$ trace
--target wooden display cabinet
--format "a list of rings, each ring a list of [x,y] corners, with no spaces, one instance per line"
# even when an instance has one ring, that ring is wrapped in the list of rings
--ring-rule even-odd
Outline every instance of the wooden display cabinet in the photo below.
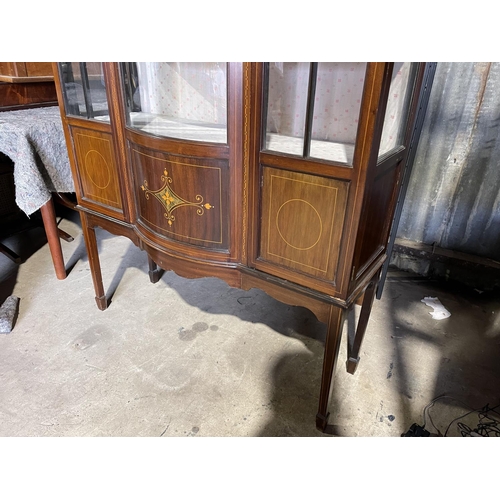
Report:
[[[0,110],[4,111],[21,109],[44,106],[52,106],[57,105],[57,100],[52,63],[48,62],[0,62]]]
[[[185,278],[219,277],[235,288],[259,288],[280,301],[309,308],[328,327],[316,425],[323,431],[327,428],[329,401],[345,313],[362,297],[362,307],[354,339],[348,341],[347,371],[355,372],[382,264],[387,257],[386,246],[398,190],[401,168],[405,160],[424,71],[424,63],[300,63],[55,63],[57,89],[98,307],[104,310],[108,305],[102,281],[95,232],[96,226],[129,238],[148,254],[151,281],[158,281],[161,270],[172,270]]]

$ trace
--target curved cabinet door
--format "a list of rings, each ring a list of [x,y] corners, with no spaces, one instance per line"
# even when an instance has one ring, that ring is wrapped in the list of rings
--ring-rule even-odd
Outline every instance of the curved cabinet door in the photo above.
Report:
[[[241,65],[221,63],[141,63],[120,64],[125,113],[125,133],[132,179],[138,229],[148,238],[164,248],[195,255],[199,251],[215,260],[233,259],[237,251],[239,236],[235,218],[240,211],[241,196],[237,194],[241,175],[236,160],[241,156],[241,126],[238,121],[230,118],[241,112]]]
[[[188,157],[158,151],[129,142],[136,195],[138,221],[151,231],[162,237],[189,244],[209,248],[228,249],[228,177],[228,160]]]

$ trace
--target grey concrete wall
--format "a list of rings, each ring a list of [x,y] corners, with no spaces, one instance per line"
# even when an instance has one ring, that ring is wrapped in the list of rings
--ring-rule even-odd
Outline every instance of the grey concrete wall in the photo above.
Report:
[[[398,231],[398,238],[463,252],[500,261],[500,63],[456,63],[438,63],[426,116]]]

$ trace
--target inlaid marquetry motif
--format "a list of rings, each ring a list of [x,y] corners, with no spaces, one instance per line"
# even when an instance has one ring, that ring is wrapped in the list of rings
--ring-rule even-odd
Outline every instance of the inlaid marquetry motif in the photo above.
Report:
[[[245,72],[244,83],[245,81],[244,98],[244,118],[243,133],[244,137],[243,146],[244,150],[243,159],[243,215],[242,219],[243,223],[242,242],[242,256],[244,261],[246,260],[247,246],[248,216],[248,184],[249,162],[249,141],[250,119],[250,99],[251,95],[250,90],[250,63],[244,63]]]
[[[320,240],[323,230],[323,223],[320,215],[314,206],[310,203],[302,199],[291,199],[284,202],[277,211],[276,220],[276,229],[279,235],[287,245],[297,250],[304,251],[309,250],[316,246]],[[308,230],[301,232],[296,232],[295,227],[298,223]],[[289,220],[295,220],[294,224],[289,224]],[[296,216],[299,215],[300,219]]]
[[[110,168],[105,158],[100,152],[93,149],[87,152],[85,156],[85,171],[88,178],[98,189],[103,190],[109,186],[111,179],[111,175]],[[99,175],[95,174],[97,164],[99,171]]]
[[[165,210],[164,215],[168,222],[169,226],[172,226],[175,221],[174,211],[182,207],[191,207],[196,208],[196,213],[201,217],[206,211],[215,207],[206,201],[204,204],[204,199],[202,195],[199,194],[195,195],[195,201],[193,202],[186,200],[175,193],[171,186],[172,182],[172,178],[168,175],[168,171],[165,169],[161,179],[163,186],[159,190],[153,191],[149,189],[147,180],[144,181],[141,187],[145,194],[145,198],[149,200],[150,194],[161,203]]]
[[[228,240],[227,196],[228,172],[228,161],[210,158],[193,158],[150,150],[131,143],[131,153],[133,173],[137,192],[137,214],[139,223],[159,237],[208,248],[226,249]]]
[[[122,210],[122,203],[120,194],[119,179],[114,158],[111,134],[102,132],[72,127],[76,158],[79,172],[82,191],[82,198],[86,201],[106,206],[116,210]]]
[[[276,264],[282,268],[299,271],[303,274],[334,281],[344,217],[348,186],[347,182],[304,173],[282,170],[263,166],[262,213],[262,219],[260,249],[260,258],[268,263]],[[275,271],[279,275],[279,267]]]

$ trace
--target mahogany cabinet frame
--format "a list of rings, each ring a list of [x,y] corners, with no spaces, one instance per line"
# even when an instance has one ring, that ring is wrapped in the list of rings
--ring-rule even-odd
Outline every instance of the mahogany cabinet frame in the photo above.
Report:
[[[85,239],[98,308],[104,310],[108,305],[101,274],[95,231],[97,227],[128,238],[148,254],[150,281],[157,282],[163,269],[187,278],[218,277],[233,287],[244,289],[258,288],[286,304],[308,307],[327,328],[316,427],[327,433],[330,400],[344,320],[347,312],[358,300],[362,306],[354,338],[348,340],[347,371],[353,374],[358,366],[360,349],[367,326],[382,266],[387,257],[386,248],[397,197],[402,166],[408,153],[407,147],[414,120],[425,64],[417,63],[403,145],[380,158],[378,154],[394,63],[370,62],[367,66],[352,167],[335,162],[268,151],[262,148],[265,73],[263,63],[227,63],[228,99],[227,144],[200,142],[153,136],[128,127],[120,63],[103,63],[110,118],[110,123],[82,119],[66,114],[58,63],[53,65],[58,96]],[[193,219],[192,233],[176,234],[166,225],[159,224],[160,203],[148,203],[144,197],[150,181],[140,177],[158,177],[163,164],[165,187],[175,172],[175,184],[194,196],[202,184],[215,200],[207,204],[213,226],[208,228]],[[278,225],[276,214],[298,193],[305,193],[312,202],[303,199],[301,207],[312,206],[313,198],[322,199],[314,209],[320,218],[324,245],[316,244],[309,261],[293,259]],[[99,155],[107,158],[106,165],[86,161],[92,148],[101,148]],[[103,174],[114,179],[114,191],[102,192],[90,184],[104,185]],[[288,237],[299,242],[301,227],[292,230],[287,224]],[[287,221],[300,215],[298,209],[290,208]],[[87,130],[87,139],[78,139],[77,131]],[[341,200],[334,208],[328,203],[330,199]]]

